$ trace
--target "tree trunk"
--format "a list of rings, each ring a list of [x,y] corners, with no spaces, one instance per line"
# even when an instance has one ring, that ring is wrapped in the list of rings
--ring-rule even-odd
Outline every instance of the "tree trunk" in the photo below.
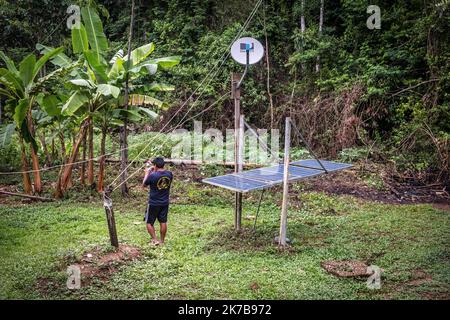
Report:
[[[41,142],[45,157],[45,160],[46,164],[48,167],[52,165],[52,162],[50,152],[49,152],[47,144],[45,138],[45,134],[41,134],[43,135],[39,135],[40,142]]]
[[[123,196],[127,196],[129,190],[126,182],[127,178],[128,149],[127,134],[127,127],[128,121],[126,116],[123,125],[120,136],[121,154],[121,173],[120,178],[121,188],[121,192]],[[131,12],[130,27],[128,42],[128,59],[127,63],[130,63],[131,59],[131,43],[133,35],[133,31],[135,10],[135,0],[132,0]],[[128,110],[129,98],[128,92],[129,86],[129,76],[128,71],[126,75],[125,88],[125,110]]]
[[[269,99],[270,111],[270,116],[271,120],[270,123],[270,127],[273,128],[274,124],[274,110],[273,99],[272,94],[270,88],[270,70],[269,49],[269,44],[268,39],[267,30],[268,29],[264,28],[265,39],[265,43],[266,47],[265,50],[265,54],[267,69],[267,78],[266,83],[267,91]],[[264,11],[264,26],[266,25],[266,21],[265,8]]]
[[[104,181],[105,161],[106,157],[105,156],[106,151],[105,150],[107,127],[104,125],[102,128],[101,144],[101,148],[100,153],[101,151],[101,156],[99,165],[98,184],[98,192],[102,192],[104,191],[103,184],[104,186]]]
[[[304,36],[306,31],[305,16],[304,14],[305,0],[302,0],[301,3],[301,15],[300,19],[301,35],[301,49],[303,52],[304,40]],[[302,62],[301,66],[302,76],[304,76],[305,68],[304,64]]]
[[[324,7],[324,0],[321,0],[320,7],[319,26],[319,42],[320,40],[322,35],[323,25]],[[316,67],[316,73],[319,73],[320,71],[320,55],[317,56]]]
[[[65,144],[65,140],[64,133],[63,133],[61,128],[60,127],[60,131],[58,135],[59,136],[61,147],[60,145],[61,151],[61,163],[66,163],[66,157],[67,157]]]
[[[24,142],[21,136],[19,138],[21,149],[21,153],[23,177],[23,181],[24,189],[25,193],[30,194],[32,194],[32,186],[30,176],[28,172],[29,170],[29,164],[27,158]]]
[[[72,188],[73,184],[73,182],[72,175],[69,175],[69,178],[67,182],[67,189],[68,189]],[[75,133],[72,137],[72,146],[73,148],[76,144],[76,137]],[[78,152],[77,152],[75,157],[72,162],[76,162],[78,157]]]
[[[37,150],[34,149],[33,145],[30,145],[30,151],[32,160],[32,164],[34,180],[34,192],[35,192],[39,194],[42,192],[42,183],[40,175],[39,166],[39,162],[37,154]],[[35,136],[35,132],[34,127],[32,122],[31,109],[30,110],[27,116],[27,120],[28,126],[30,133],[33,137]]]
[[[306,30],[305,20],[304,11],[305,4],[305,0],[302,0],[301,3],[301,18],[300,16],[301,32],[302,36],[303,36]]]
[[[61,182],[61,188],[64,193],[68,188],[69,184],[71,180],[71,176],[73,168],[73,164],[78,156],[79,148],[82,142],[83,138],[86,133],[86,122],[83,122],[81,126],[78,138],[75,143],[71,154],[65,167],[64,168],[62,177]]]
[[[42,185],[39,168],[39,162],[37,154],[32,145],[30,148],[32,161],[32,165],[34,178],[34,192],[40,194],[42,191]]]
[[[89,117],[88,122],[88,150],[89,148],[88,157],[89,157],[88,164],[88,183],[91,187],[94,183],[94,157],[93,132],[93,121],[92,117]]]
[[[81,185],[85,186],[85,180],[86,160],[86,133],[83,137],[82,146],[82,151],[83,149],[82,156],[82,160],[80,172],[80,181]]]
[[[52,165],[55,162],[57,153],[56,152],[55,141],[53,137],[52,139],[51,149]]]
[[[58,174],[57,183],[54,194],[54,196],[56,199],[60,199],[62,198],[64,194],[62,190],[62,175],[64,168],[65,167],[61,166]]]

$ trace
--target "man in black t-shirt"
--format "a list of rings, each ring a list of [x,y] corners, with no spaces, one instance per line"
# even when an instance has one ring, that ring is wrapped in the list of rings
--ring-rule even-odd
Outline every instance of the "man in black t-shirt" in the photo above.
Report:
[[[165,237],[167,230],[167,218],[169,206],[169,198],[170,188],[173,178],[172,172],[164,169],[165,162],[163,158],[158,157],[151,161],[152,166],[145,169],[145,176],[143,180],[143,184],[150,187],[148,204],[144,220],[146,221],[147,229],[152,238],[152,244],[156,245],[160,244],[164,244]],[[157,240],[154,224],[157,218],[160,224],[160,241]]]

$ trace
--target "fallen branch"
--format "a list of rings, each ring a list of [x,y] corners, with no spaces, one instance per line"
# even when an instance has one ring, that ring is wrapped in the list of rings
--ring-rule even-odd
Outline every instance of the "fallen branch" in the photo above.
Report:
[[[26,194],[16,193],[0,190],[0,194],[4,194],[7,195],[20,197],[27,198],[34,200],[36,200],[46,202],[53,202],[54,200],[55,199],[41,197],[37,196],[34,196]]]
[[[435,78],[436,79],[431,79],[409,87],[401,90],[391,95],[391,97],[397,96],[398,95],[406,91],[411,90],[424,84],[432,82],[439,81],[439,79]]]

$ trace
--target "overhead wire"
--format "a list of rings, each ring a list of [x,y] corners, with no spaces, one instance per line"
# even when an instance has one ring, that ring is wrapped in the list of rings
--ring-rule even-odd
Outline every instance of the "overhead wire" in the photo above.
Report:
[[[210,71],[197,88],[185,102],[169,120],[158,133],[158,134],[153,137],[131,162],[127,165],[125,169],[120,172],[110,185],[111,186],[115,183],[126,170],[134,163],[136,159],[140,157],[143,153],[151,144],[162,132],[167,126],[177,115],[203,84],[208,77],[207,85],[211,82],[220,70],[223,65],[228,58],[230,54],[230,49],[232,45],[242,34],[245,31],[255,15],[263,1],[264,0],[259,0],[255,5],[252,11],[244,24],[241,29],[230,44],[220,60],[215,64],[214,68]],[[183,117],[177,125],[177,126],[182,123],[188,114],[193,108],[202,95],[203,95],[204,91],[201,91],[199,95],[196,99],[188,109]],[[121,182],[119,186],[123,185],[127,181],[129,177]],[[211,78],[210,76],[215,68],[214,74]],[[117,187],[112,190],[115,190],[119,187]],[[139,169],[138,170],[142,169],[142,167]]]
[[[142,154],[173,120],[195,94],[203,85],[207,81],[206,86],[211,82],[220,70],[220,69],[228,58],[230,54],[229,50],[231,46],[241,35],[247,28],[250,22],[251,22],[263,0],[259,0],[256,4],[238,33],[228,47],[227,50],[203,79],[191,95],[184,102],[173,115],[159,131],[138,154],[133,161],[130,162],[127,166],[113,181],[110,185],[112,185],[121,176],[123,172],[129,168],[137,158],[139,158]],[[67,166],[72,166],[85,163],[96,160],[104,156],[109,156],[118,152],[116,151],[107,154],[66,164],[56,165],[36,170],[32,170],[8,172],[0,172],[0,175],[8,175],[32,173],[46,171]],[[188,114],[193,108],[205,91],[201,91],[187,111],[176,127],[186,122],[184,120]],[[187,121],[188,121],[204,113],[208,110],[225,96],[231,92],[228,92],[221,97],[214,104],[203,110],[194,116],[190,117]],[[130,148],[136,145],[132,145],[118,150],[122,151]],[[214,72],[213,76],[210,75]]]

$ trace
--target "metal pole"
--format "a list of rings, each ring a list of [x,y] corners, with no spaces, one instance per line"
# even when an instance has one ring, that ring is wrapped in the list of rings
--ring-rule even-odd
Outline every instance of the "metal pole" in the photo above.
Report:
[[[283,195],[281,215],[280,223],[279,246],[286,246],[286,231],[287,221],[288,199],[288,183],[289,179],[290,147],[291,129],[291,125],[290,118],[287,116],[285,126],[285,141],[284,162],[283,185]]]
[[[256,215],[255,217],[253,230],[255,231],[256,229],[256,225],[259,213],[260,212],[260,208],[263,197],[265,190],[266,189],[263,189],[260,196],[257,209]]]
[[[245,138],[244,133],[245,135],[244,129],[245,131],[244,120],[244,115],[240,115],[239,130],[239,145],[238,164],[238,172],[242,172],[243,170],[244,159],[245,145]]]
[[[239,158],[240,148],[239,146],[240,138],[239,139],[240,134],[240,88],[237,86],[241,78],[239,73],[232,73],[232,97],[234,100],[235,121],[234,125],[235,129],[235,144],[234,151],[235,173],[239,172],[240,168],[239,164],[240,160]],[[235,195],[235,230],[238,231],[241,229],[242,203],[242,193],[236,192]]]

